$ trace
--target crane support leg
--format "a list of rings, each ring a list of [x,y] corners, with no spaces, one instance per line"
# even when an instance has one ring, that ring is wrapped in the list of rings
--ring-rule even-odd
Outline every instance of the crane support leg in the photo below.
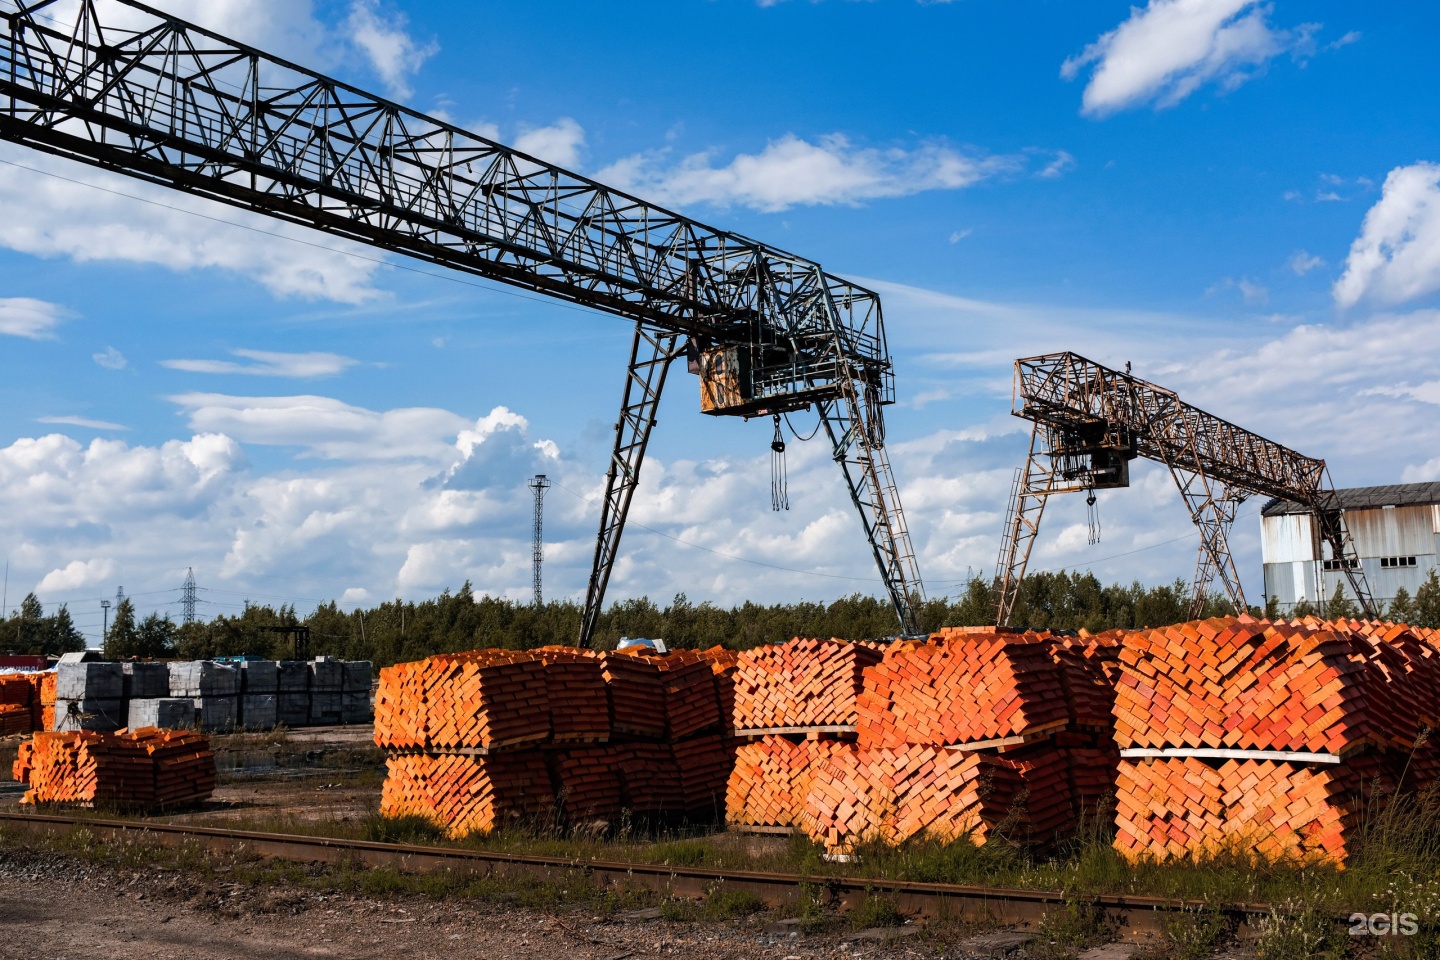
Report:
[[[1196,570],[1191,590],[1189,616],[1195,620],[1201,615],[1213,580],[1219,579],[1237,614],[1244,614],[1248,608],[1228,544],[1228,535],[1236,515],[1237,508],[1246,498],[1246,493],[1235,490],[1198,472],[1188,471],[1171,464],[1170,469],[1201,538]]]
[[[648,442],[656,421],[657,408],[670,364],[677,354],[679,335],[637,322],[610,463],[607,473],[606,488],[590,579],[577,643],[582,649],[590,646],[618,548]]]
[[[1057,477],[1052,456],[1049,429],[1038,423],[1033,426],[1029,452],[1023,472],[1018,472],[1013,482],[1008,511],[1009,519],[1003,535],[996,567],[996,577],[998,582],[997,625],[1009,626],[1048,496],[1051,492],[1068,492],[1057,489]]]
[[[844,378],[841,399],[818,403],[821,420],[832,446],[834,459],[841,468],[854,504],[860,516],[874,557],[904,633],[911,636],[919,631],[914,606],[924,600],[923,586],[899,499],[897,485],[874,417],[869,416],[861,393],[862,387],[852,378]]]

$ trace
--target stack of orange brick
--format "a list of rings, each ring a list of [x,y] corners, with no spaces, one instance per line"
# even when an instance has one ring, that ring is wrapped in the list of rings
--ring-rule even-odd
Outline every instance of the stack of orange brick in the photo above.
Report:
[[[0,736],[31,733],[35,728],[35,719],[33,705],[35,698],[35,686],[28,673],[0,674]]]
[[[769,735],[737,747],[726,790],[726,819],[733,827],[787,829],[800,826],[811,781],[818,767],[835,754],[849,752],[853,746],[831,740],[807,740],[796,743],[778,735]]]
[[[1240,845],[1259,854],[1342,860],[1352,847],[1365,790],[1376,781],[1397,787],[1420,786],[1435,775],[1430,755],[1415,757],[1440,696],[1440,666],[1433,650],[1405,630],[1321,621],[1274,623],[1244,618],[1221,618],[1128,634],[1124,639],[1115,710],[1117,743],[1128,755],[1121,765],[1117,793],[1118,850],[1131,857],[1197,854]],[[1198,750],[1207,756],[1181,756]]]
[[[524,807],[533,807],[537,791],[550,798],[545,809],[575,822],[612,821],[624,812],[667,816],[715,810],[729,773],[729,755],[721,734],[720,687],[734,657],[726,651],[682,652],[663,656],[637,649],[604,653],[559,646],[529,651],[486,650],[437,657],[383,669],[376,699],[376,743],[391,753],[390,780],[382,796],[382,812],[392,816],[415,814],[433,819],[454,835],[492,829]]]
[[[154,811],[188,805],[210,798],[215,782],[215,760],[205,737],[193,733],[143,728],[111,734],[85,731],[36,733],[31,740],[21,744],[12,772],[15,779],[30,786],[20,802],[27,804],[54,803],[113,807]]]
[[[734,701],[731,724],[736,731],[786,728],[853,727],[858,721],[857,702],[863,687],[863,670],[881,660],[884,647],[875,643],[797,638],[786,643],[747,650],[739,656],[734,678]]]

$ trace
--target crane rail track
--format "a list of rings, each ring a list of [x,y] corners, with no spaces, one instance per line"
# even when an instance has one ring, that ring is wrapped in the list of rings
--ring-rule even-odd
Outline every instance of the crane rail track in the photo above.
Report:
[[[82,827],[101,841],[138,840],[167,847],[196,842],[214,854],[249,855],[308,863],[335,864],[344,863],[416,873],[447,871],[466,876],[550,880],[580,876],[597,885],[618,890],[648,890],[662,896],[685,897],[705,896],[719,889],[750,892],[772,905],[796,899],[804,886],[821,887],[839,907],[853,906],[871,894],[885,895],[903,913],[933,918],[949,917],[1009,924],[1033,924],[1058,907],[1077,899],[1076,894],[1052,891],[902,881],[860,877],[814,876],[771,872],[514,854],[461,848],[354,840],[149,822],[0,812],[0,826],[39,835],[62,836]],[[1159,933],[1179,914],[1218,910],[1242,928],[1272,913],[1266,904],[1225,904],[1135,895],[1087,895],[1077,898],[1107,914],[1127,935]]]

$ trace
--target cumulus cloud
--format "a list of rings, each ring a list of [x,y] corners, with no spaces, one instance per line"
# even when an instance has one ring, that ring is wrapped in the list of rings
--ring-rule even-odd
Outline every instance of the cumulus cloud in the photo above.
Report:
[[[1311,254],[1303,250],[1299,250],[1292,255],[1288,262],[1288,266],[1296,276],[1303,276],[1316,269],[1325,265],[1325,260],[1319,256]]]
[[[758,154],[741,154],[717,166],[713,152],[693,154],[670,166],[666,151],[627,157],[596,173],[596,179],[666,204],[681,206],[694,203],[735,204],[773,213],[798,205],[855,204],[866,200],[904,196],[928,191],[966,188],[984,180],[1024,169],[1024,157],[973,155],[938,142],[911,148],[860,148],[838,133],[826,136],[813,143],[791,134],[772,141]]]
[[[55,330],[67,315],[64,309],[55,304],[31,298],[0,298],[0,334],[36,340],[53,339]]]
[[[1099,117],[1152,102],[1161,108],[1175,105],[1207,83],[1214,82],[1226,90],[1238,87],[1282,52],[1308,50],[1317,25],[1305,25],[1290,31],[1274,29],[1268,22],[1270,5],[1251,0],[1150,0],[1144,8],[1132,7],[1130,18],[1063,63],[1061,74],[1067,80],[1076,78],[1085,68],[1094,66],[1083,95],[1082,113]]]
[[[1440,288],[1440,163],[1422,162],[1393,169],[1385,179],[1380,200],[1366,213],[1360,234],[1351,245],[1343,275],[1333,286],[1333,298],[1342,309],[1352,307],[1364,300],[1380,304],[1399,304],[1433,293]]]
[[[574,120],[568,117],[561,119],[550,125],[522,130],[514,139],[512,145],[515,149],[543,161],[565,168],[574,169],[578,167],[585,142],[585,130]]]
[[[187,372],[207,374],[228,374],[296,378],[312,378],[336,375],[360,362],[352,358],[327,352],[290,353],[235,349],[230,353],[252,362],[240,363],[232,361],[189,359],[173,359],[160,361],[161,366]]]
[[[99,584],[111,577],[115,569],[114,561],[106,557],[86,561],[74,560],[63,567],[51,571],[45,575],[35,587],[35,592],[39,595],[54,592],[64,593]]]
[[[377,0],[356,0],[352,3],[346,25],[351,40],[364,54],[394,97],[403,99],[413,95],[409,80],[440,47],[435,41],[419,42],[407,32],[408,20],[403,14],[383,12]]]
[[[380,296],[372,281],[378,257],[366,247],[336,238],[323,238],[323,248],[313,231],[119,176],[29,151],[11,144],[0,144],[0,158],[16,163],[0,165],[0,205],[7,213],[0,221],[0,246],[43,257],[64,256],[81,263],[103,261],[148,264],[179,271],[216,268],[249,277],[278,296],[360,303]]]

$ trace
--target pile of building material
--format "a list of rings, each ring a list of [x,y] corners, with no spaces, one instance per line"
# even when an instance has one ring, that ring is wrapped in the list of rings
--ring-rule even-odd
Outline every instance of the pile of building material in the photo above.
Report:
[[[106,733],[87,731],[35,733],[32,739],[21,744],[12,769],[13,778],[29,787],[20,802],[27,804],[55,803],[132,809],[150,812],[190,805],[209,798],[215,785],[215,762],[206,737],[190,732],[146,728]]]
[[[48,677],[49,703],[53,706],[54,674],[49,672],[25,671],[0,674],[0,736],[27,734],[43,727],[46,683]]]
[[[606,653],[549,646],[532,651],[488,650],[443,655],[381,669],[375,709],[375,742],[388,752],[388,772],[380,809],[387,816],[418,815],[438,823],[452,836],[493,829],[514,817],[554,816],[572,823],[612,822],[625,812],[666,817],[711,814],[721,806],[731,763],[723,735],[722,692],[733,672],[734,655],[722,650],[661,655],[642,647]]]
[[[833,732],[853,732],[858,719],[857,701],[863,685],[862,672],[882,659],[885,647],[879,643],[797,638],[783,644],[757,647],[742,653],[738,659],[734,677],[733,725],[737,735],[762,735],[796,729],[836,728]]]
[[[999,831],[1014,839],[1048,841],[1073,830],[1081,815],[1092,814],[1112,784],[1116,756],[1110,734],[1111,669],[1119,643],[1114,637],[1071,639],[990,629],[956,628],[923,640],[893,643],[855,677],[843,676],[836,691],[813,693],[808,685],[786,686],[785,675],[804,678],[820,672],[814,668],[768,673],[773,696],[736,701],[737,734],[754,723],[741,704],[787,698],[796,705],[795,715],[817,722],[853,715],[855,724],[818,723],[777,728],[767,739],[740,748],[727,795],[727,820],[738,829],[766,831],[794,825],[835,853],[866,841],[898,843],[920,835],[944,841],[966,834],[979,841]],[[828,660],[845,659],[838,649],[842,641],[793,642],[785,647],[823,651]],[[739,675],[744,678],[747,657],[762,663],[785,662],[785,653],[773,650],[742,654]],[[871,648],[856,644],[852,658],[868,660]],[[827,705],[818,711],[809,706],[817,698]]]
[[[1116,741],[1122,756],[1117,785],[1117,850],[1131,858],[1202,854],[1224,849],[1307,860],[1343,860],[1354,842],[1364,808],[1402,789],[1422,789],[1435,781],[1437,764],[1425,731],[1435,725],[1440,704],[1440,651],[1395,625],[1258,621],[1248,618],[1220,618],[1124,635],[1116,703]]]
[[[93,662],[60,663],[54,673],[53,719],[47,728],[62,731],[86,730],[106,732],[125,727],[193,728],[211,732],[227,732],[238,728],[266,730],[281,724],[296,726],[367,722],[370,718],[370,662],[348,662],[319,658],[313,661],[259,661]],[[40,696],[43,711],[45,691]]]

